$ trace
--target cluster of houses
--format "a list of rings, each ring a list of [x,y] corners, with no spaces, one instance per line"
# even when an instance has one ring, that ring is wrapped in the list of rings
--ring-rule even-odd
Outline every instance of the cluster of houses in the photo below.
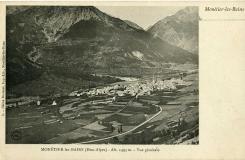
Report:
[[[34,102],[38,100],[38,97],[23,97],[19,98],[16,98],[6,99],[6,108],[8,109],[21,106],[22,105],[29,105],[29,104]]]
[[[176,90],[178,87],[179,86],[186,86],[191,85],[191,82],[187,82],[181,79],[175,78],[171,78],[173,79],[165,80],[161,80],[145,81],[139,82],[141,81],[131,83],[129,84],[116,84],[113,86],[108,86],[101,88],[94,88],[90,90],[84,91],[83,92],[75,91],[70,94],[70,96],[78,96],[78,97],[85,94],[88,96],[106,95],[117,96],[123,96],[127,95],[136,96],[137,99],[137,96],[145,95],[149,95],[154,91],[159,91],[163,90],[170,91]]]
[[[75,91],[69,94],[69,96],[75,96],[79,97],[83,95],[86,95],[91,97],[94,96],[101,95],[105,95],[114,96],[113,102],[114,100],[115,102],[115,96],[119,96],[119,97],[127,95],[135,96],[136,98],[139,96],[145,95],[149,95],[154,91],[163,91],[161,90],[167,91],[171,91],[175,90],[180,86],[186,86],[191,85],[191,82],[187,82],[183,80],[181,79],[183,78],[171,78],[173,79],[163,80],[143,81],[135,81],[131,83],[121,84],[116,84],[111,86],[107,86],[102,88],[94,88],[89,90],[79,91]],[[14,100],[7,102],[7,108],[16,107],[20,105],[29,104],[32,102],[36,102],[36,105],[39,106],[41,105],[41,100],[37,99],[33,100],[19,100],[21,99]],[[51,105],[53,106],[57,105],[57,103],[54,99]]]

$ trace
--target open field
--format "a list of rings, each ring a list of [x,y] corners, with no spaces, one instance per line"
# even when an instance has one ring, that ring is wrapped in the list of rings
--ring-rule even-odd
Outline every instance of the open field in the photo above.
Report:
[[[154,90],[146,94],[136,96],[130,91],[120,96],[115,97],[112,93],[122,90],[119,94],[124,93],[122,88],[120,86],[123,82],[109,88],[107,95],[105,93],[98,95],[94,90],[88,91],[89,96],[79,96],[83,94],[71,96],[67,96],[55,98],[57,105],[51,105],[52,100],[45,99],[41,101],[41,106],[34,103],[25,104],[12,107],[7,109],[6,128],[6,142],[9,143],[62,143],[82,143],[88,141],[96,141],[92,143],[152,144],[150,143],[163,144],[184,143],[184,141],[190,140],[186,143],[198,143],[198,115],[199,106],[198,93],[198,80],[197,73],[184,76],[183,80],[191,84],[191,85],[180,86],[173,90]],[[13,131],[18,131],[22,134],[20,139],[13,139],[12,136]],[[137,82],[131,82],[134,87]],[[103,92],[103,88],[96,92]],[[130,88],[131,83],[127,82],[127,84]],[[106,138],[110,136],[114,138]],[[126,132],[128,134],[121,134]]]

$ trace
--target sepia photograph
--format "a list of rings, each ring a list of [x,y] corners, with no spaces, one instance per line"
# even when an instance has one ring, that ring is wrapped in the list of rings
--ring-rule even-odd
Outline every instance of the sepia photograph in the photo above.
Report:
[[[6,10],[6,127],[5,144],[120,144],[124,145],[133,144],[139,145],[143,144],[148,145],[154,144],[163,145],[199,145],[199,6],[41,6],[29,5],[23,6],[7,5]]]

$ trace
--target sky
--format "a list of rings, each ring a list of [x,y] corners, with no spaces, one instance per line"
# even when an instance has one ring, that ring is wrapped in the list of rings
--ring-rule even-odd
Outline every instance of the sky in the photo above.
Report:
[[[166,17],[174,14],[178,11],[186,7],[184,6],[177,6],[173,7],[161,6],[96,6],[97,8],[106,13],[114,17],[121,18],[119,19],[125,20],[129,20],[137,24],[143,28],[145,29],[154,24],[158,21]]]

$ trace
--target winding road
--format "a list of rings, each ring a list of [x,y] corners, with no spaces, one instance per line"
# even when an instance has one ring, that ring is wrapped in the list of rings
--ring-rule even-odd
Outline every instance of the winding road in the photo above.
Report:
[[[125,135],[135,130],[144,125],[159,115],[162,111],[162,107],[161,107],[157,105],[156,106],[160,108],[160,111],[158,112],[150,118],[143,122],[137,126],[125,132],[115,135],[114,135],[107,137],[94,140],[86,141],[78,143],[80,144],[85,144],[97,142],[105,140],[112,139],[112,138],[120,136]]]

